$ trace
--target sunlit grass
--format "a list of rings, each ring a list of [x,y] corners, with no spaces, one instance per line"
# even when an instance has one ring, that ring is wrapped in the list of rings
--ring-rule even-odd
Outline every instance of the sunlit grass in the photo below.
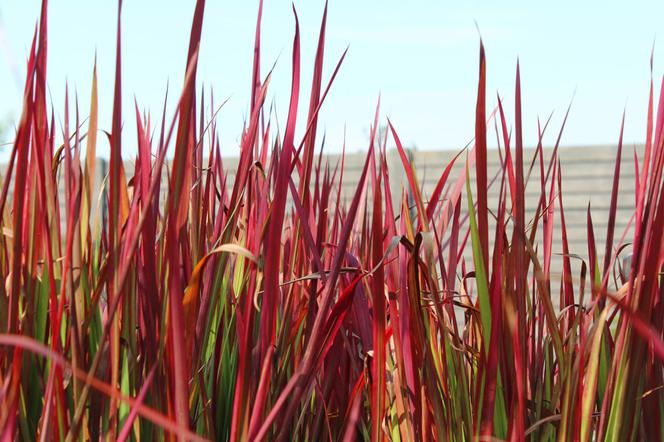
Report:
[[[622,151],[621,127],[606,238],[597,238],[588,215],[588,257],[578,274],[572,274],[564,217],[564,168],[555,149],[546,158],[540,141],[534,158],[524,158],[519,71],[517,66],[513,118],[498,101],[495,111],[486,108],[486,60],[481,46],[474,143],[441,171],[433,194],[425,196],[392,121],[388,125],[409,185],[394,196],[386,159],[387,138],[376,136],[382,121],[377,107],[358,188],[350,200],[341,198],[344,164],[329,164],[319,159],[318,113],[346,54],[341,55],[330,78],[323,77],[326,11],[321,24],[304,135],[296,138],[296,120],[305,103],[300,103],[300,35],[296,27],[292,55],[292,88],[286,123],[281,131],[264,106],[270,78],[260,68],[260,11],[257,24],[250,108],[232,180],[221,161],[213,99],[197,92],[195,79],[205,1],[197,0],[184,79],[176,112],[153,120],[121,102],[121,29],[119,16],[114,103],[98,103],[95,70],[89,114],[65,101],[62,127],[53,119],[46,84],[46,3],[29,57],[23,108],[0,198],[2,221],[0,251],[0,319],[0,424],[2,440],[67,439],[308,440],[659,440],[663,432],[664,305],[661,300],[664,220],[664,93],[655,112],[652,84],[644,158],[634,159],[637,167],[633,239],[614,231]],[[109,172],[100,195],[95,195],[95,157],[102,134],[97,117],[99,106],[112,107]],[[487,123],[494,125],[503,169],[495,181],[487,176]],[[525,187],[542,189],[536,210],[525,210]],[[631,273],[615,280],[614,268],[626,254],[632,256]],[[122,139],[122,123],[137,125],[137,140]],[[126,170],[123,151],[137,152],[134,170]],[[497,206],[489,206],[488,186],[500,188]],[[549,278],[552,261],[560,261],[561,278]],[[531,165],[539,168],[539,183],[523,172]],[[562,238],[562,250],[552,249],[553,231]],[[463,260],[465,247],[473,247],[473,261]],[[452,165],[466,163],[455,176]],[[161,205],[160,189],[168,189]]]

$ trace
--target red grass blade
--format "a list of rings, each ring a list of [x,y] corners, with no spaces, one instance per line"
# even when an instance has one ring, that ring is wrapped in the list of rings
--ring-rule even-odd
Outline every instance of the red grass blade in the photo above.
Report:
[[[274,345],[275,333],[276,308],[281,297],[279,286],[281,243],[287,192],[281,191],[275,194],[272,204],[269,224],[267,228],[267,240],[265,247],[264,290],[260,329],[261,355],[266,355],[268,347]],[[276,171],[275,189],[287,189],[291,160],[294,150],[293,142],[297,115],[300,78],[300,58],[299,23],[294,6],[293,11],[295,18],[295,34],[293,42],[292,73],[292,84],[290,105],[284,139]]]
[[[426,211],[423,204],[419,186],[413,170],[400,140],[389,118],[388,123],[404,168],[410,188],[411,192],[413,192],[419,220],[419,228],[426,232],[429,230],[428,221],[426,218]]]
[[[609,271],[609,267],[612,260],[612,253],[615,225],[620,175],[622,154],[623,134],[624,129],[625,113],[623,112],[617,151],[614,169],[614,174],[609,211],[609,218],[607,228],[607,233],[604,257],[604,261],[602,275],[602,282],[601,291],[605,291],[608,285]],[[603,306],[603,302],[600,300],[600,306]]]
[[[383,227],[381,223],[382,213],[381,174],[376,177],[374,164],[372,166],[373,188],[373,223],[372,227],[373,235],[371,240],[372,248],[372,262],[374,267],[378,266],[373,275],[372,284],[373,330],[374,355],[373,359],[372,372],[373,381],[371,395],[372,423],[372,440],[379,441],[383,439],[382,432],[382,426],[385,404],[385,344],[384,340],[385,332],[385,314],[384,271],[380,263],[383,258]]]
[[[185,85],[180,105],[179,120],[174,158],[175,168],[171,176],[167,206],[168,207],[165,251],[169,265],[168,282],[169,316],[170,322],[168,330],[170,345],[173,351],[171,380],[174,391],[176,420],[180,426],[188,428],[189,422],[188,388],[191,366],[191,353],[185,348],[185,326],[182,302],[184,292],[183,276],[180,272],[181,260],[178,248],[181,230],[186,222],[189,203],[189,189],[191,185],[191,160],[194,143],[193,138],[194,125],[192,124],[195,95],[195,82]],[[195,79],[197,65],[197,54],[200,43],[205,0],[197,0],[191,32],[186,70]]]
[[[482,255],[484,262],[484,267],[488,272],[489,267],[488,262],[489,253],[488,240],[488,229],[487,192],[487,150],[486,127],[486,64],[484,47],[482,41],[480,41],[479,75],[475,122],[475,139],[476,173],[477,209],[478,229]]]
[[[514,226],[514,233],[512,239],[512,244],[514,260],[515,290],[517,321],[516,331],[513,336],[513,341],[515,356],[515,371],[517,378],[515,382],[517,399],[512,411],[513,421],[511,431],[511,439],[516,440],[523,438],[525,429],[524,415],[525,411],[526,359],[525,351],[526,309],[525,299],[526,295],[526,281],[524,277],[526,268],[526,261],[524,240],[525,228],[525,193],[523,173],[523,149],[520,78],[519,64],[517,61],[515,96],[515,163],[516,205],[513,210]]]

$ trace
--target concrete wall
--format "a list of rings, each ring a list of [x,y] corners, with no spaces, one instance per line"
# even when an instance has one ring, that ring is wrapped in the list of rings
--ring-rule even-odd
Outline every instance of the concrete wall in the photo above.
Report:
[[[589,204],[593,223],[597,254],[603,259],[617,146],[589,146],[559,148],[562,178],[562,196],[570,252],[587,261],[588,253],[587,215]],[[624,146],[621,164],[621,175],[617,208],[614,244],[618,243],[629,222],[634,209],[635,174],[633,157],[634,149],[641,158],[643,151],[643,146]],[[447,165],[457,153],[453,151],[418,151],[412,150],[408,152],[415,169],[425,199],[432,193],[437,181]],[[365,159],[365,152],[346,155],[342,196],[350,200],[356,188]],[[408,185],[398,153],[394,150],[388,152],[387,160],[394,203],[400,204],[401,187]],[[490,182],[493,177],[498,177],[488,192],[488,208],[494,212],[497,208],[501,171],[498,150],[489,150],[488,155],[488,176]],[[532,220],[540,194],[540,175],[539,162],[535,162],[526,189],[526,222]],[[556,198],[554,220],[553,253],[562,253],[560,226],[559,202]],[[457,160],[448,181],[453,183],[465,169],[466,154],[462,154]],[[528,170],[535,154],[535,149],[525,149],[524,154],[524,174],[528,177]],[[551,271],[554,278],[561,271],[561,260],[553,258]],[[580,260],[572,259],[572,272],[578,276],[580,269]],[[544,149],[545,173],[553,149]],[[341,159],[336,155],[329,155],[327,159],[333,167]],[[225,164],[230,170],[237,163],[232,159],[226,159]],[[471,170],[472,189],[475,201],[474,170],[474,166]],[[630,242],[633,226],[628,229],[625,241]],[[467,207],[465,188],[463,192],[462,210]],[[541,252],[542,235],[539,231],[536,237]],[[471,249],[467,246],[465,256],[471,258]],[[490,215],[490,228],[493,223]],[[547,187],[547,197],[550,191]]]
[[[570,251],[584,258],[588,256],[586,220],[588,205],[590,205],[599,256],[603,255],[613,174],[616,146],[563,147],[559,151],[562,169],[563,198]],[[634,171],[633,156],[634,148],[641,156],[642,146],[625,146],[622,157],[620,189],[616,225],[616,244],[627,225],[634,208]],[[450,151],[418,151],[410,150],[409,154],[416,171],[425,199],[431,194],[439,177],[456,152]],[[350,200],[356,188],[365,158],[365,152],[346,155],[342,196]],[[402,187],[408,184],[397,151],[389,151],[387,158],[394,203],[399,204]],[[539,163],[536,163],[526,189],[527,221],[532,218],[540,193]],[[489,180],[498,174],[498,179],[488,192],[490,209],[497,209],[500,174],[498,151],[489,150],[488,171]],[[557,200],[556,205],[553,250],[561,253],[560,222]],[[465,166],[465,153],[457,160],[448,182],[454,182]],[[229,173],[228,186],[232,186],[237,158],[225,158],[224,163]],[[107,162],[100,159],[96,167],[97,175],[96,182],[100,185],[108,167]],[[534,154],[534,149],[527,149],[524,153],[526,173]],[[327,160],[333,168],[340,160],[339,155],[328,155]],[[127,175],[132,176],[134,169],[134,161],[126,161],[125,166]],[[551,149],[545,149],[545,164],[550,157]],[[559,272],[560,266],[554,261],[552,272]],[[464,189],[462,207],[467,208]],[[541,246],[542,236],[538,231],[537,240]],[[4,175],[6,166],[0,166],[0,174]],[[166,188],[161,191],[162,201],[166,196]],[[475,172],[471,168],[471,183]],[[626,238],[631,241],[631,229]],[[470,246],[465,256],[470,257]],[[61,183],[61,196],[65,192]],[[166,178],[162,182],[167,185]]]

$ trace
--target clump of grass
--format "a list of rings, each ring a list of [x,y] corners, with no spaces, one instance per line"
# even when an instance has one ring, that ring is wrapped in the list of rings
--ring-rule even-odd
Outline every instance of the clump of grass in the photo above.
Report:
[[[343,60],[342,54],[330,79],[323,79],[326,11],[321,22],[304,137],[295,139],[300,90],[300,36],[297,25],[293,44],[291,98],[284,133],[276,132],[264,107],[270,76],[260,72],[260,8],[258,16],[251,91],[251,112],[242,137],[237,168],[232,183],[221,159],[211,98],[197,97],[195,80],[205,1],[196,1],[183,87],[173,116],[164,115],[156,124],[136,110],[135,170],[125,170],[122,130],[120,16],[117,23],[117,55],[108,176],[102,196],[93,194],[99,107],[95,72],[87,118],[65,100],[63,129],[59,133],[46,101],[47,4],[43,2],[40,23],[29,54],[23,109],[0,197],[3,233],[0,237],[0,318],[0,425],[3,440],[63,439],[300,440],[599,440],[660,439],[664,431],[662,266],[664,222],[664,93],[655,112],[652,82],[644,158],[635,158],[636,183],[633,239],[614,231],[622,151],[621,127],[603,261],[599,259],[592,221],[588,215],[588,256],[579,275],[573,274],[564,218],[562,174],[557,145],[546,159],[540,142],[533,158],[524,158],[519,73],[517,66],[513,123],[509,123],[501,102],[488,118],[485,94],[486,62],[481,48],[474,145],[465,154],[465,167],[457,178],[450,173],[459,155],[442,171],[433,193],[426,199],[393,124],[388,123],[407,176],[408,188],[392,196],[386,157],[386,139],[375,136],[380,120],[377,109],[357,190],[348,202],[341,198],[344,164],[326,164],[316,152],[318,113]],[[495,122],[503,170],[492,182],[487,175],[487,122]],[[612,277],[622,250],[632,255],[631,270],[622,279]],[[534,211],[525,210],[525,187],[542,189]],[[492,184],[500,188],[497,207],[488,207],[487,190]],[[562,260],[562,278],[550,278],[551,261]],[[528,165],[540,168],[540,183],[529,183]],[[551,248],[554,229],[562,236],[562,251]],[[463,249],[473,246],[473,262],[463,260]],[[159,204],[163,180],[167,180],[166,204]],[[166,155],[173,150],[172,168],[165,174]],[[109,210],[99,211],[101,197]]]

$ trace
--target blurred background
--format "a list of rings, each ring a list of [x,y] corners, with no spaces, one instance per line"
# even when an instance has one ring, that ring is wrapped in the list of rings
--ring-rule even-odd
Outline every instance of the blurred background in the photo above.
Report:
[[[331,0],[329,5],[325,73],[325,82],[347,45],[350,50],[322,111],[319,129],[326,134],[326,152],[339,152],[345,140],[349,152],[367,149],[368,129],[380,94],[382,115],[390,117],[405,143],[420,150],[460,149],[473,137],[480,34],[486,47],[488,112],[496,105],[496,93],[502,98],[512,122],[516,57],[521,62],[525,143],[532,146],[537,140],[537,117],[544,121],[554,112],[545,142],[553,143],[568,104],[575,96],[562,144],[567,146],[616,144],[622,111],[626,109],[625,143],[643,143],[652,48],[654,44],[654,78],[657,91],[663,68],[664,53],[656,39],[663,29],[664,1],[600,2],[510,2],[370,1]],[[170,84],[170,110],[181,88],[194,1],[125,0],[122,9],[123,113],[127,154],[135,147],[134,98],[142,110],[151,110],[154,122],[160,119],[166,85]],[[99,74],[100,128],[110,129],[114,75],[117,2],[109,0],[68,0],[49,4],[48,79],[57,121],[62,119],[65,85],[68,81],[72,103],[77,93],[82,116],[88,113],[92,70],[96,53]],[[253,45],[258,1],[227,2],[207,1],[197,83],[219,103],[228,98],[218,117],[223,153],[232,156],[237,150],[242,127],[248,114]],[[26,60],[41,5],[39,0],[0,1],[0,143],[12,142],[14,124],[19,115]],[[275,65],[269,101],[283,126],[290,94],[291,52],[295,23],[290,1],[282,0],[265,1],[262,32],[262,75]],[[300,107],[307,109],[311,73],[324,1],[294,1],[300,22],[302,58]],[[107,156],[109,146],[100,137],[99,153]],[[299,132],[304,130],[304,121],[299,121]],[[0,148],[5,156],[9,145]]]

